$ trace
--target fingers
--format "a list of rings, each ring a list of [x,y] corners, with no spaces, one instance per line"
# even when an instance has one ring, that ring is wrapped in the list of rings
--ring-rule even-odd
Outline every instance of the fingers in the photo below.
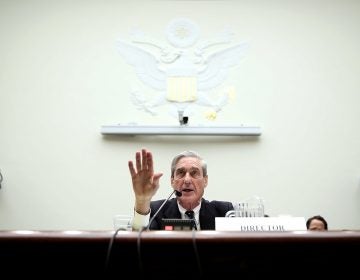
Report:
[[[141,157],[140,152],[136,152],[135,158],[136,160],[136,167],[137,171],[141,170]]]
[[[134,177],[136,173],[135,169],[134,168],[133,162],[132,161],[128,161],[128,165],[131,176],[132,177]]]
[[[142,168],[144,169],[148,169],[147,157],[147,153],[146,149],[142,149],[141,154],[142,152]]]
[[[155,175],[154,173],[153,180],[154,185],[159,186],[159,181],[163,174],[164,173],[156,173]]]
[[[153,159],[152,154],[153,153],[149,152],[147,154],[147,167],[149,171],[153,174],[154,172],[153,163]]]
[[[154,172],[154,170],[152,153],[146,150],[147,149],[142,149],[141,152],[136,152],[135,157],[136,166],[136,170],[135,171],[134,163],[131,161],[128,162],[129,169],[132,176],[135,175],[141,171],[149,171],[152,175]]]

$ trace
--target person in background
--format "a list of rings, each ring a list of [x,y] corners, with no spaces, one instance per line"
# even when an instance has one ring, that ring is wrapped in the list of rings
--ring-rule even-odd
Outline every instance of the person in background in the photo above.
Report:
[[[135,153],[135,163],[130,160],[128,165],[131,176],[133,189],[135,196],[134,216],[132,220],[132,224],[133,230],[140,230],[147,227],[151,230],[162,230],[162,218],[186,219],[189,210],[194,216],[197,230],[215,230],[215,217],[224,217],[227,212],[233,209],[233,203],[225,201],[209,201],[203,198],[204,191],[208,184],[207,164],[201,156],[193,151],[185,151],[175,156],[172,161],[171,166],[171,185],[174,190],[181,194],[168,200],[153,220],[149,226],[149,224],[154,214],[158,211],[165,199],[152,201],[153,196],[155,195],[160,185],[160,179],[164,173],[158,172],[154,172],[153,154],[145,148]]]
[[[323,217],[319,215],[317,215],[310,217],[306,222],[306,226],[308,230],[315,231],[326,231],[328,230],[328,226],[327,222]]]

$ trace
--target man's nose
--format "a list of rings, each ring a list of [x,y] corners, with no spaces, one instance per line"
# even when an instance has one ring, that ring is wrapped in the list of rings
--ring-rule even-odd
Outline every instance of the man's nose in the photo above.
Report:
[[[184,179],[185,184],[186,183],[190,183],[191,181],[191,177],[189,172],[186,172]]]

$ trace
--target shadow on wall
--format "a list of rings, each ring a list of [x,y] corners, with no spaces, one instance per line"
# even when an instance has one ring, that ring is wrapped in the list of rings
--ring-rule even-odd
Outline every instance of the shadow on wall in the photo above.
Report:
[[[3,176],[0,168],[0,190],[2,186]]]

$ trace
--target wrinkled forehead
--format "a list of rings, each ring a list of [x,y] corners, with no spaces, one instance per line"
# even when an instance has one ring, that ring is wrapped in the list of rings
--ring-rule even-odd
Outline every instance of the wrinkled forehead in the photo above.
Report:
[[[183,157],[177,162],[175,170],[176,169],[183,168],[190,169],[188,168],[193,168],[202,169],[201,162],[201,160],[197,158],[193,157]]]

